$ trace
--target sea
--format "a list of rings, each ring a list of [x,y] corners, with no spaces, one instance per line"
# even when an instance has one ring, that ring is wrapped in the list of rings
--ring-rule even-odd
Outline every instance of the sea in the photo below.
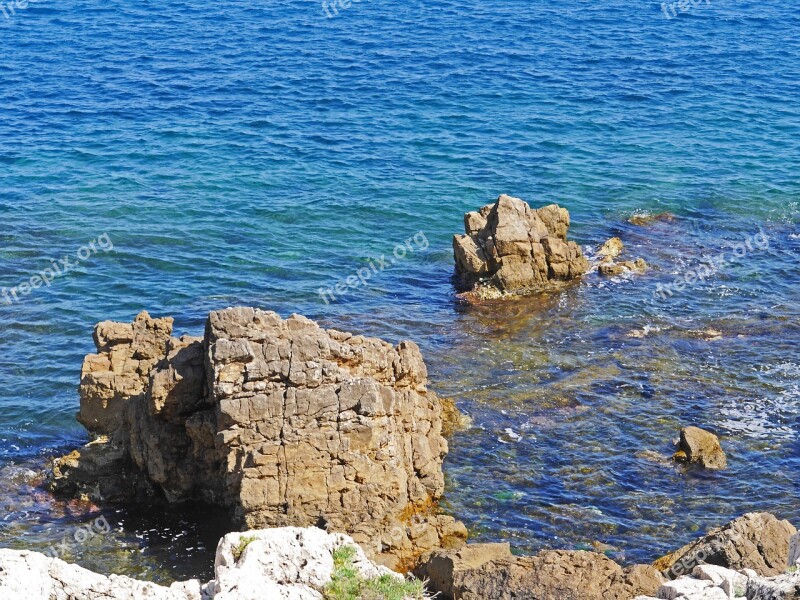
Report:
[[[212,575],[214,549],[226,526],[215,509],[186,506],[162,513],[145,507],[96,505],[52,498],[42,486],[49,459],[86,443],[89,434],[75,421],[82,358],[93,350],[92,329],[101,320],[131,321],[140,310],[175,318],[175,333],[201,334],[209,310],[241,305],[309,316],[330,327],[421,345],[432,391],[455,401],[468,423],[450,439],[443,510],[466,523],[475,541],[508,541],[519,554],[549,548],[596,549],[625,564],[649,561],[748,511],[769,511],[800,526],[800,17],[793,1],[695,0],[680,3],[633,0],[413,0],[311,1],[3,0],[0,4],[0,547],[40,550],[94,569],[164,582]],[[593,273],[561,292],[499,302],[466,303],[454,288],[452,235],[463,232],[463,213],[491,202],[501,194],[516,196],[537,207],[556,202],[571,212],[570,236],[590,255],[609,237],[621,237],[626,259],[645,258],[647,273],[606,278]],[[720,435],[729,468],[713,472],[676,465],[669,459],[681,426],[700,426]]]

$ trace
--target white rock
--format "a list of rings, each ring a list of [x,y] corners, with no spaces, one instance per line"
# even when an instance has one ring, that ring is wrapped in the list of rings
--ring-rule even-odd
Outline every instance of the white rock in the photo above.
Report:
[[[35,552],[1,549],[0,554],[0,598],[7,600],[137,600],[144,598],[151,600],[198,600],[181,591],[116,575],[108,577],[94,573],[76,565],[69,564],[57,558],[51,558]]]
[[[797,533],[791,538],[790,543],[788,562],[789,567],[796,566],[800,567],[800,533]]]
[[[736,571],[715,565],[704,564],[693,568],[692,576],[701,580],[710,581],[716,586],[721,588],[727,595],[729,600],[733,600],[735,597],[743,595],[747,589],[748,577]]]
[[[332,552],[347,545],[355,548],[354,566],[361,575],[367,579],[389,574],[402,579],[402,576],[384,567],[374,565],[365,555],[362,549],[348,536],[341,534],[329,534],[317,528],[304,528],[289,527],[228,534],[220,542],[217,549],[215,564],[215,580],[207,586],[214,592],[213,600],[262,600],[266,598],[279,600],[321,600],[321,592],[330,580],[334,565]],[[237,561],[235,555],[237,550],[242,551]]]
[[[720,588],[715,586],[711,581],[701,580],[686,576],[668,582],[662,585],[658,593],[658,598],[664,600],[729,600],[727,593]]]
[[[219,542],[215,562],[215,579],[205,585],[196,580],[175,583],[169,588],[116,575],[104,576],[35,552],[8,550],[0,550],[0,600],[159,600],[320,600],[334,568],[333,551],[349,545],[355,549],[353,567],[367,580],[388,574],[402,580],[402,575],[372,563],[351,537],[341,534],[329,534],[317,528],[295,528],[291,527],[228,534]]]
[[[754,600],[797,600],[800,596],[800,572],[780,575],[775,577],[767,578],[756,577],[748,580],[747,598]]]

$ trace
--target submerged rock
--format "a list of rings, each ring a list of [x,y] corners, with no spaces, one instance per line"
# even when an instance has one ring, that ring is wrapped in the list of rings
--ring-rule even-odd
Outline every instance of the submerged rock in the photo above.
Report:
[[[520,598],[543,599],[567,598],[571,600],[626,600],[640,594],[654,594],[665,580],[655,568],[648,565],[638,565],[625,569],[603,554],[584,551],[544,551],[533,557],[512,556],[508,544],[474,544],[452,552],[436,551],[416,572],[419,577],[428,579],[432,590],[451,600],[508,600]]]
[[[674,221],[678,218],[670,212],[663,212],[656,214],[646,214],[648,213],[635,214],[628,219],[628,223],[638,226],[647,226],[659,222],[670,222]]]
[[[85,358],[81,388],[81,418],[93,434],[109,434],[54,463],[50,486],[54,491],[101,500],[143,499],[161,496],[172,502],[200,500],[230,509],[236,523],[249,528],[316,525],[351,534],[371,556],[397,569],[409,568],[420,554],[437,547],[455,547],[466,539],[466,527],[437,512],[436,505],[445,488],[441,465],[448,448],[442,433],[442,403],[427,387],[427,371],[418,347],[412,341],[393,346],[381,340],[323,328],[298,314],[284,320],[275,313],[249,308],[232,308],[210,313],[204,338],[172,338],[170,319],[153,320],[144,312],[131,325],[103,323],[95,331],[98,354]]]
[[[698,463],[705,468],[714,470],[727,468],[727,460],[718,438],[715,434],[696,427],[691,426],[681,429],[678,449],[673,458],[678,461],[693,463]]]
[[[566,239],[570,221],[568,210],[555,205],[549,205],[539,209],[532,209],[525,201],[502,194],[495,203],[465,214],[465,235],[455,235],[453,242],[457,277],[460,290],[475,292],[480,298],[500,294],[527,294],[554,287],[558,284],[582,276],[590,267],[578,244]]]

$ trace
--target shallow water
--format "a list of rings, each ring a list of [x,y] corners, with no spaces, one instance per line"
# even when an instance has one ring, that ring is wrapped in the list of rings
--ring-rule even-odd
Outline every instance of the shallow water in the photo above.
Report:
[[[72,549],[71,557],[92,568],[138,574],[162,580],[209,574],[217,532],[213,511],[150,521],[115,507],[70,507],[40,495],[26,471],[84,441],[85,433],[74,419],[81,357],[92,350],[91,329],[101,319],[131,320],[140,309],[176,317],[176,333],[200,333],[208,310],[239,304],[305,314],[335,327],[421,344],[429,366],[432,389],[454,398],[473,424],[451,440],[446,506],[481,540],[509,539],[519,551],[609,543],[613,557],[645,561],[746,510],[770,510],[800,523],[797,483],[800,453],[798,253],[800,245],[799,15],[788,0],[765,3],[718,1],[668,21],[657,3],[494,0],[479,2],[357,3],[328,20],[316,2],[211,5],[193,0],[165,4],[44,0],[0,23],[0,288],[12,288],[94,240],[96,249],[74,269],[0,310],[0,494],[5,511],[0,525],[0,546],[45,548],[103,512],[115,530]],[[654,267],[646,276],[608,281],[594,276],[558,295],[469,308],[453,297],[451,235],[462,230],[461,215],[505,191],[537,204],[557,201],[572,212],[572,237],[587,247],[619,234],[633,257],[642,256]],[[721,473],[688,472],[635,455],[645,450],[667,454],[680,425],[708,426],[722,435],[731,468]],[[762,230],[770,245],[664,301],[655,291],[721,250],[729,253]],[[318,294],[421,231],[426,242],[335,303],[326,304]],[[679,218],[641,229],[625,222],[633,213],[667,211]],[[114,249],[104,252],[99,239],[105,232]]]

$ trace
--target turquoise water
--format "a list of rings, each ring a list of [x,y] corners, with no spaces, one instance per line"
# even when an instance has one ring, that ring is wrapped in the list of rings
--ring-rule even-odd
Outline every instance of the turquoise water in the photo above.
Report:
[[[115,532],[74,548],[70,556],[93,568],[109,568],[166,579],[208,572],[218,531],[193,514],[166,524],[106,507],[65,506],[39,494],[29,469],[85,440],[85,433],[74,419],[81,357],[92,350],[91,329],[101,319],[131,320],[140,309],[176,318],[176,332],[200,333],[208,310],[239,304],[302,313],[343,329],[420,343],[427,358],[433,390],[454,398],[473,424],[451,440],[446,507],[481,540],[509,539],[519,551],[607,543],[620,561],[650,560],[709,527],[749,510],[769,510],[800,522],[797,478],[800,459],[798,252],[800,248],[800,22],[794,3],[715,0],[668,21],[657,2],[499,1],[360,2],[328,19],[318,2],[58,2],[43,0],[0,22],[0,287],[8,290],[51,267],[51,258],[87,256],[68,272],[0,307],[0,497],[6,510],[0,525],[0,545],[43,547],[105,510]],[[572,237],[588,248],[616,235],[654,267],[643,277],[608,281],[592,276],[559,296],[470,308],[453,297],[451,235],[462,230],[461,215],[502,193],[517,195],[536,205],[556,201],[572,212]],[[722,436],[731,467],[722,473],[685,472],[635,455],[644,449],[667,454],[680,425],[708,426]],[[654,292],[714,253],[728,252],[763,230],[770,245],[663,301]],[[319,294],[420,232],[425,240],[368,282],[328,305]],[[625,222],[633,213],[668,211],[678,218],[641,229]]]

